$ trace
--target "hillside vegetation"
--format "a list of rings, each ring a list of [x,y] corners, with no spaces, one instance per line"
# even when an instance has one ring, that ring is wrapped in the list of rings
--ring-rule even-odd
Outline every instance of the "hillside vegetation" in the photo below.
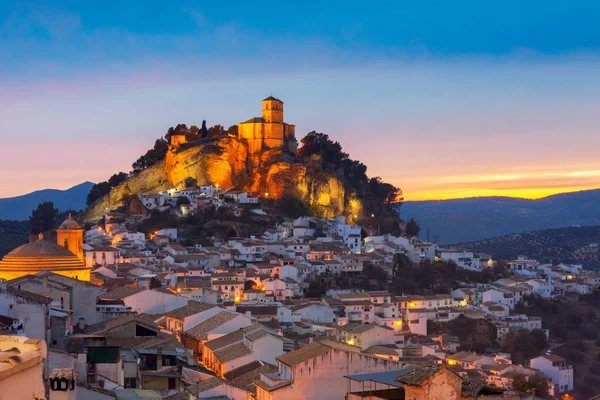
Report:
[[[586,227],[575,227],[526,232],[508,235],[500,237],[478,241],[461,243],[455,246],[468,248],[473,250],[487,253],[496,258],[513,259],[519,255],[524,254],[541,262],[549,262],[581,263],[591,269],[598,269],[600,265],[599,247],[600,243],[600,226],[590,226]]]
[[[27,243],[29,232],[29,221],[18,221],[0,220],[0,258],[15,248],[23,244]]]
[[[415,218],[421,227],[421,237],[426,239],[428,230],[430,240],[439,239],[439,244],[444,244],[476,241],[521,232],[577,226],[593,226],[600,225],[600,190],[589,190],[580,192],[560,194],[536,200],[502,197],[486,197],[437,201],[408,201],[403,204],[401,214],[403,219]]]

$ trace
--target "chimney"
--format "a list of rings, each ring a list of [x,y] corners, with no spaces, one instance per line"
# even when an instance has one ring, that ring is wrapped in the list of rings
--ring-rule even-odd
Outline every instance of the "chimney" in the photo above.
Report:
[[[77,400],[77,395],[75,379],[75,375],[72,368],[66,368],[64,369],[53,369],[48,379],[49,389],[49,400]]]
[[[163,353],[162,355],[163,350],[162,346],[158,346],[156,350],[157,350],[157,356],[156,367],[157,371],[160,371],[162,369],[163,363],[163,358],[162,360],[163,355]]]
[[[78,326],[79,330],[84,330],[86,325],[85,322],[85,318],[79,318],[78,322]]]

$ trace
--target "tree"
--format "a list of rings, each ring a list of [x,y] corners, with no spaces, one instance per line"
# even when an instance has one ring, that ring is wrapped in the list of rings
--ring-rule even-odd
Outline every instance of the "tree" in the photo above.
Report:
[[[237,137],[238,135],[238,125],[233,125],[229,127],[226,132],[229,136]]]
[[[88,194],[86,200],[86,204],[89,206],[97,200],[106,195],[110,193],[112,187],[109,182],[105,181],[93,185]]]
[[[224,127],[218,124],[208,129],[208,136],[211,138],[215,138],[223,136],[226,134]]]
[[[128,177],[128,174],[124,172],[119,172],[118,174],[114,174],[109,178],[108,183],[109,183],[111,187],[115,187],[126,181]]]
[[[163,287],[162,286],[161,283],[156,277],[152,277],[149,284],[150,289],[154,289]]]
[[[501,347],[503,352],[510,353],[513,363],[517,364],[521,364],[527,360],[538,356],[547,346],[547,340],[544,332],[540,330],[532,330],[531,332],[526,329],[521,329],[509,332],[503,338]]]
[[[32,212],[29,218],[30,224],[30,230],[32,234],[38,234],[53,229],[57,224],[57,217],[59,214],[59,210],[54,207],[54,203],[50,201],[39,204],[36,209],[32,210]]]
[[[153,148],[149,150],[134,163],[132,165],[133,173],[136,174],[149,167],[163,160],[168,150],[169,146],[169,141],[170,135],[175,131],[172,127],[164,138],[160,138],[156,140]]]
[[[190,204],[190,201],[188,197],[184,196],[179,196],[181,197],[177,197],[177,205],[178,207],[182,205],[186,205]]]
[[[421,229],[419,225],[415,219],[411,217],[408,222],[406,226],[406,235],[409,237],[418,237],[419,233],[420,233]]]
[[[206,138],[208,136],[208,132],[206,122],[206,120],[203,120],[202,123],[201,130],[200,134],[201,138]]]
[[[513,389],[523,393],[531,393],[533,389],[535,389],[536,399],[539,395],[540,398],[546,398],[548,395],[548,389],[549,381],[547,378],[538,375],[528,376],[521,374],[514,377],[512,387]]]

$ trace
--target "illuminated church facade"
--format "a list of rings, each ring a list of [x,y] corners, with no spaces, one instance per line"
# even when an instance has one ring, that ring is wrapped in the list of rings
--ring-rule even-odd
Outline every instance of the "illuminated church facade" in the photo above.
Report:
[[[57,235],[57,243],[45,241],[42,235],[38,235],[38,240],[18,247],[6,255],[0,262],[0,278],[9,280],[36,273],[46,271],[84,281],[90,281],[90,268],[86,267],[83,251],[83,230],[79,224],[69,216],[56,231]]]
[[[280,149],[291,153],[296,154],[297,144],[295,136],[295,125],[284,123],[284,103],[278,99],[270,96],[262,101],[262,116],[253,118],[244,122],[238,124],[238,138],[247,141],[249,148],[251,154],[257,153],[263,150],[276,149]]]

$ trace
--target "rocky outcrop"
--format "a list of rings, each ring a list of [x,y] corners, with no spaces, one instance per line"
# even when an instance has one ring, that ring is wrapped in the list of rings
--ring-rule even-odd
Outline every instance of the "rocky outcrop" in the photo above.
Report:
[[[98,200],[88,208],[83,217],[84,221],[96,221],[101,219],[107,211],[112,210],[125,205],[130,196],[137,194],[155,193],[169,189],[171,185],[164,170],[164,162],[160,162],[127,179],[124,183],[112,189],[109,195],[103,197]]]
[[[223,188],[233,187],[239,179],[248,173],[248,147],[246,143],[230,136],[216,140],[207,139],[189,143],[176,148],[169,149],[166,156],[164,166],[164,172],[172,186],[175,187],[189,177],[195,179],[198,185],[218,184]]]
[[[280,150],[270,150],[250,156],[246,142],[233,137],[224,137],[217,139],[204,139],[170,148],[164,161],[143,171],[112,190],[110,194],[96,202],[86,213],[85,220],[96,220],[101,218],[106,209],[113,209],[126,204],[127,199],[134,194],[156,193],[177,186],[191,177],[198,185],[218,185],[224,189],[235,187],[250,191],[262,197],[267,193],[269,198],[276,199],[288,196],[304,201],[323,216],[330,217],[346,214],[350,217],[361,213],[362,203],[344,184],[335,174],[323,172],[320,168],[320,160],[313,160],[309,165],[296,162],[294,156]]]

